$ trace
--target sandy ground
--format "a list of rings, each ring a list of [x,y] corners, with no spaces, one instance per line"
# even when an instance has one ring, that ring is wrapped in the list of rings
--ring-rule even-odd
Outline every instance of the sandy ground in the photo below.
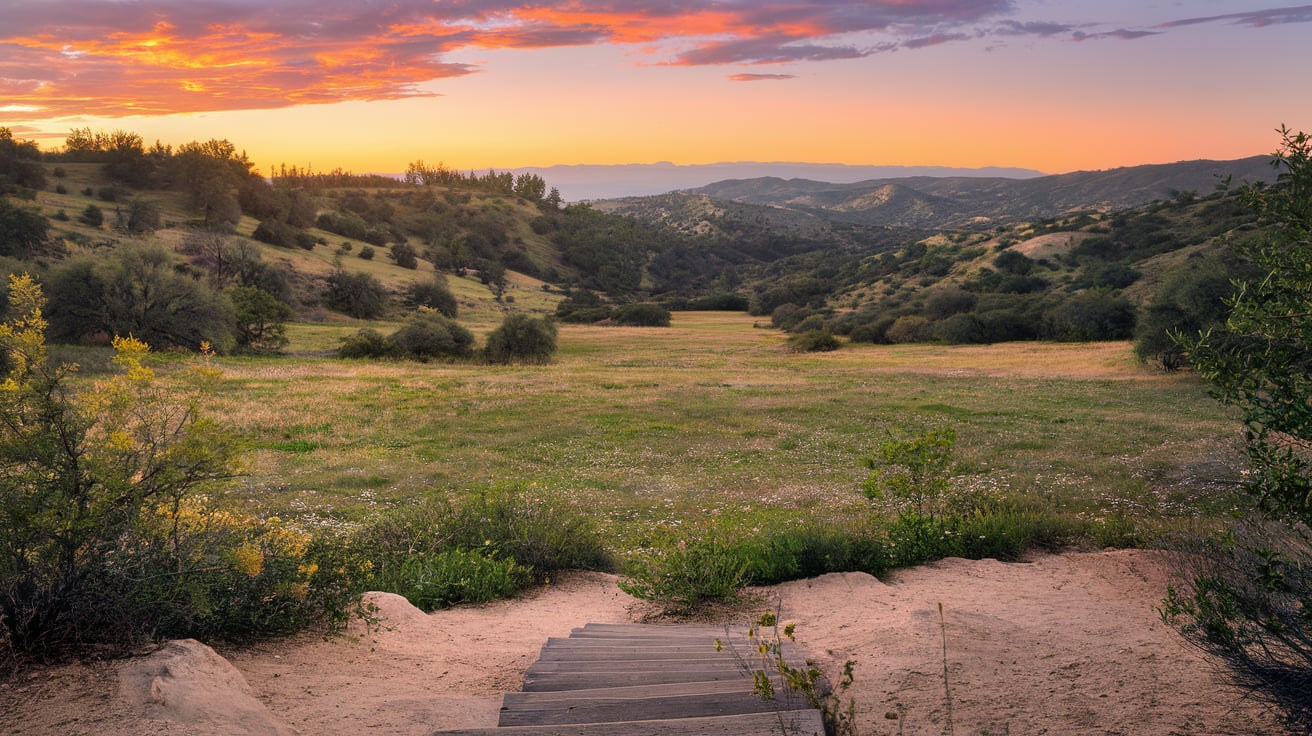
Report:
[[[1039,557],[1027,563],[949,560],[898,574],[886,583],[864,574],[839,574],[762,589],[755,613],[777,604],[805,646],[833,677],[847,659],[855,661],[855,685],[846,693],[855,699],[862,734],[1279,734],[1276,717],[1227,687],[1207,662],[1158,620],[1154,607],[1165,590],[1166,574],[1159,555],[1139,550]],[[576,574],[518,600],[423,614],[395,596],[376,595],[383,627],[335,638],[306,637],[218,654],[196,642],[177,642],[140,659],[41,669],[0,685],[0,734],[194,735],[207,734],[429,734],[435,729],[495,725],[501,693],[515,689],[545,640],[588,622],[623,622],[641,618],[645,609],[618,590],[611,575]]]

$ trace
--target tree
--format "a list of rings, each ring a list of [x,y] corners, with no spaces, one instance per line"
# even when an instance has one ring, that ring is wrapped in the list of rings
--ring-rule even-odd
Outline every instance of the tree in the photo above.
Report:
[[[49,221],[36,210],[11,205],[6,198],[0,197],[0,255],[25,259],[41,246],[48,238]]]
[[[523,313],[511,313],[506,316],[501,325],[488,334],[485,350],[486,359],[492,363],[508,364],[513,362],[532,363],[548,363],[557,349],[557,329],[555,323],[549,319],[535,318]]]
[[[117,210],[118,226],[122,231],[132,234],[137,235],[153,232],[159,229],[161,224],[161,216],[159,206],[153,201],[140,197],[134,197],[128,202],[126,210]]]
[[[184,270],[180,270],[176,258],[161,246],[127,244],[105,256],[72,258],[52,269],[48,278],[48,290],[51,296],[50,331],[52,339],[73,342],[98,334],[104,338],[133,336],[159,347],[199,350],[205,342],[223,351],[232,347],[232,308],[228,301]]]
[[[46,180],[44,170],[40,162],[40,150],[35,142],[13,138],[12,129],[0,126],[0,195],[17,187],[23,187],[29,189],[39,189],[45,186]]]
[[[418,254],[415,248],[407,243],[399,242],[393,245],[390,252],[390,256],[397,266],[413,270],[418,268]]]
[[[262,289],[254,286],[238,286],[230,291],[228,295],[233,305],[236,329],[236,343],[239,348],[255,353],[276,353],[288,344],[285,323],[292,315],[292,308]]]
[[[413,282],[406,293],[406,305],[412,307],[427,307],[433,309],[446,316],[455,319],[458,315],[458,302],[449,287],[446,278],[440,274],[428,282]]]
[[[1187,581],[1170,589],[1161,614],[1196,644],[1223,657],[1239,682],[1284,710],[1300,732],[1312,726],[1312,516],[1312,137],[1281,128],[1282,143],[1272,160],[1279,173],[1274,187],[1245,186],[1240,193],[1260,217],[1261,234],[1236,244],[1236,251],[1259,271],[1258,277],[1237,282],[1225,325],[1193,336],[1177,335],[1186,356],[1220,401],[1240,409],[1250,470],[1245,485],[1258,503],[1258,511],[1236,526],[1202,557]]]
[[[376,278],[364,273],[348,273],[339,267],[328,278],[326,300],[329,307],[359,319],[372,319],[381,315],[387,304],[387,293],[383,285]]]

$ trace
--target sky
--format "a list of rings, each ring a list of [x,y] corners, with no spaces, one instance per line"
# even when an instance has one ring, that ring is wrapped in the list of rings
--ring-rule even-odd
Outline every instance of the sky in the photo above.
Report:
[[[1277,126],[1312,131],[1312,99],[1305,80],[1312,63],[1312,6],[1250,0],[577,0],[558,2],[490,0],[0,0],[0,126],[55,150],[71,129],[126,130],[169,144],[227,138],[266,171],[279,164],[391,174],[418,160],[464,170],[554,165],[782,161],[867,165],[1008,166],[1058,173],[1195,159],[1231,159],[1272,152],[1278,145]]]

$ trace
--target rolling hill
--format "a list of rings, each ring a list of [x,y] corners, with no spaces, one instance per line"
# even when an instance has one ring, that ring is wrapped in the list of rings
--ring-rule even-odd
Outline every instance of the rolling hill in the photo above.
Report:
[[[690,190],[685,193],[735,202],[790,209],[829,219],[861,224],[936,229],[984,229],[998,225],[1056,217],[1066,213],[1085,210],[1108,212],[1172,198],[1183,192],[1210,193],[1227,174],[1237,182],[1271,180],[1269,157],[1260,156],[1232,161],[1197,161],[1130,167],[1019,179],[995,177],[914,177],[869,180],[845,185],[802,179],[759,178],[727,180]],[[627,199],[627,207],[635,208],[634,200]]]

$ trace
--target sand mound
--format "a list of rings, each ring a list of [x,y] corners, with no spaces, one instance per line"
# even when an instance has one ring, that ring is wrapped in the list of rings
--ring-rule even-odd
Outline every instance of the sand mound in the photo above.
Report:
[[[145,720],[166,722],[169,733],[224,734],[231,736],[290,736],[293,732],[278,721],[269,708],[257,700],[243,675],[226,660],[204,644],[190,639],[170,642],[150,655],[124,662],[119,671],[120,697]]]
[[[1272,734],[1281,729],[1272,715],[1227,687],[1210,664],[1158,620],[1155,608],[1165,591],[1166,576],[1161,555],[1141,550],[1039,557],[1028,564],[948,560],[900,573],[884,582],[860,573],[838,574],[761,589],[767,600],[741,613],[743,622],[776,604],[832,680],[845,661],[856,661],[854,696],[861,734],[945,734],[949,718],[958,734]],[[437,729],[496,725],[502,692],[515,690],[546,640],[588,622],[625,622],[638,615],[634,601],[617,589],[614,576],[578,573],[516,600],[422,614],[394,595],[370,594],[383,625],[329,640],[309,636],[224,653],[234,670],[195,643],[181,643],[182,654],[121,665],[125,684],[120,693],[111,668],[93,665],[36,672],[0,691],[5,734],[127,734],[268,733],[337,734],[428,734]]]

